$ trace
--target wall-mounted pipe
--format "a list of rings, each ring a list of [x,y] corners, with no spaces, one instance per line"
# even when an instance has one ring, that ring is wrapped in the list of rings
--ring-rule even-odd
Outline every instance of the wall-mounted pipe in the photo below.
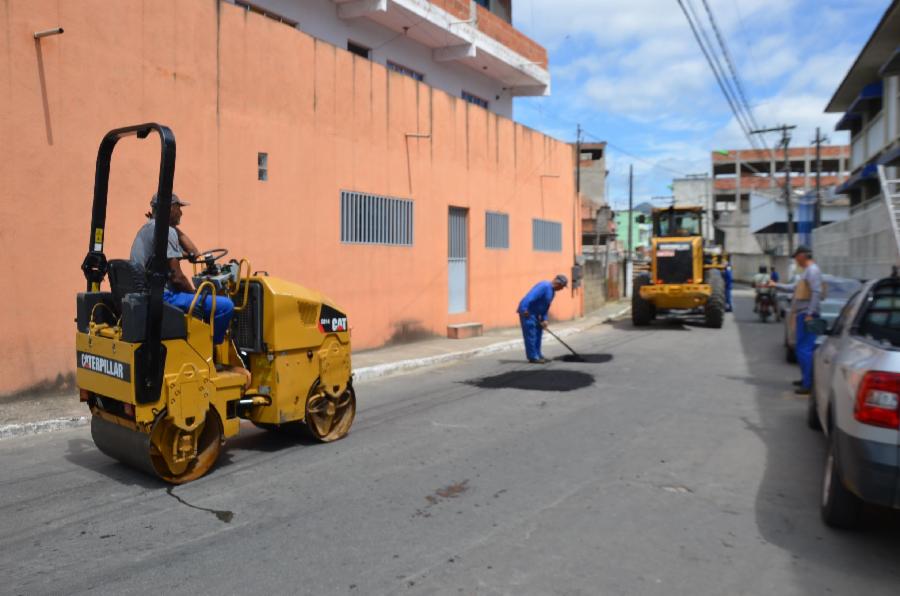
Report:
[[[56,35],[63,34],[65,30],[61,27],[56,27],[58,28],[49,29],[36,32],[33,35],[35,39],[42,39],[40,38]]]

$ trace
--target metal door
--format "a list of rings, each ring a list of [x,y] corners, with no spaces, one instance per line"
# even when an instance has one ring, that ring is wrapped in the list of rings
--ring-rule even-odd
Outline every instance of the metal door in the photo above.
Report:
[[[464,209],[451,207],[449,211],[448,228],[448,310],[450,314],[466,312],[468,308],[468,293],[467,289],[468,269],[468,210]]]

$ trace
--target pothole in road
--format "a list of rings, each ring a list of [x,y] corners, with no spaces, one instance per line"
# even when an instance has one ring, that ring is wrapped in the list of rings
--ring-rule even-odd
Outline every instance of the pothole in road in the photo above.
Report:
[[[578,363],[601,364],[609,362],[613,360],[613,354],[589,354],[579,353],[579,355],[569,354],[564,355],[557,358],[555,360],[563,362],[574,363]]]
[[[568,392],[585,388],[594,384],[595,380],[594,376],[580,371],[568,370],[540,369],[538,370],[518,370],[472,380],[465,381],[465,383],[482,389],[513,389],[533,391]]]

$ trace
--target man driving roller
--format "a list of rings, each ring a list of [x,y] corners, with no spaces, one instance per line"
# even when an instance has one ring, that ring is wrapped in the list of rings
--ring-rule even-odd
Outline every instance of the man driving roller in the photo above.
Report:
[[[186,256],[193,257],[200,253],[196,246],[184,232],[178,227],[181,222],[182,207],[190,205],[173,193],[170,212],[170,223],[166,253],[170,275],[163,296],[163,300],[185,312],[189,310],[195,291],[192,283],[182,271],[180,259]],[[147,214],[148,220],[138,231],[131,249],[130,260],[136,265],[145,270],[153,254],[155,218],[159,198],[154,194],[151,201],[151,212]],[[213,340],[216,345],[223,343],[234,312],[234,304],[227,296],[217,295],[215,299],[215,313],[213,323]],[[204,321],[209,322],[213,299],[212,295],[207,295],[198,304],[202,307]]]

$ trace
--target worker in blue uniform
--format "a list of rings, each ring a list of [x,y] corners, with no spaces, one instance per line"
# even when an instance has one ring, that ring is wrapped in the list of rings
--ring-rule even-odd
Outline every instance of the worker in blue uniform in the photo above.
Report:
[[[549,361],[542,355],[541,347],[543,330],[547,327],[547,314],[556,293],[567,286],[568,280],[565,275],[559,274],[551,281],[542,281],[536,284],[520,302],[517,311],[520,317],[527,359],[531,363],[545,363]]]
[[[725,268],[722,273],[722,276],[724,280],[725,290],[726,312],[732,312],[733,310],[732,294],[733,288],[733,272],[731,263],[729,258],[726,257]]]

